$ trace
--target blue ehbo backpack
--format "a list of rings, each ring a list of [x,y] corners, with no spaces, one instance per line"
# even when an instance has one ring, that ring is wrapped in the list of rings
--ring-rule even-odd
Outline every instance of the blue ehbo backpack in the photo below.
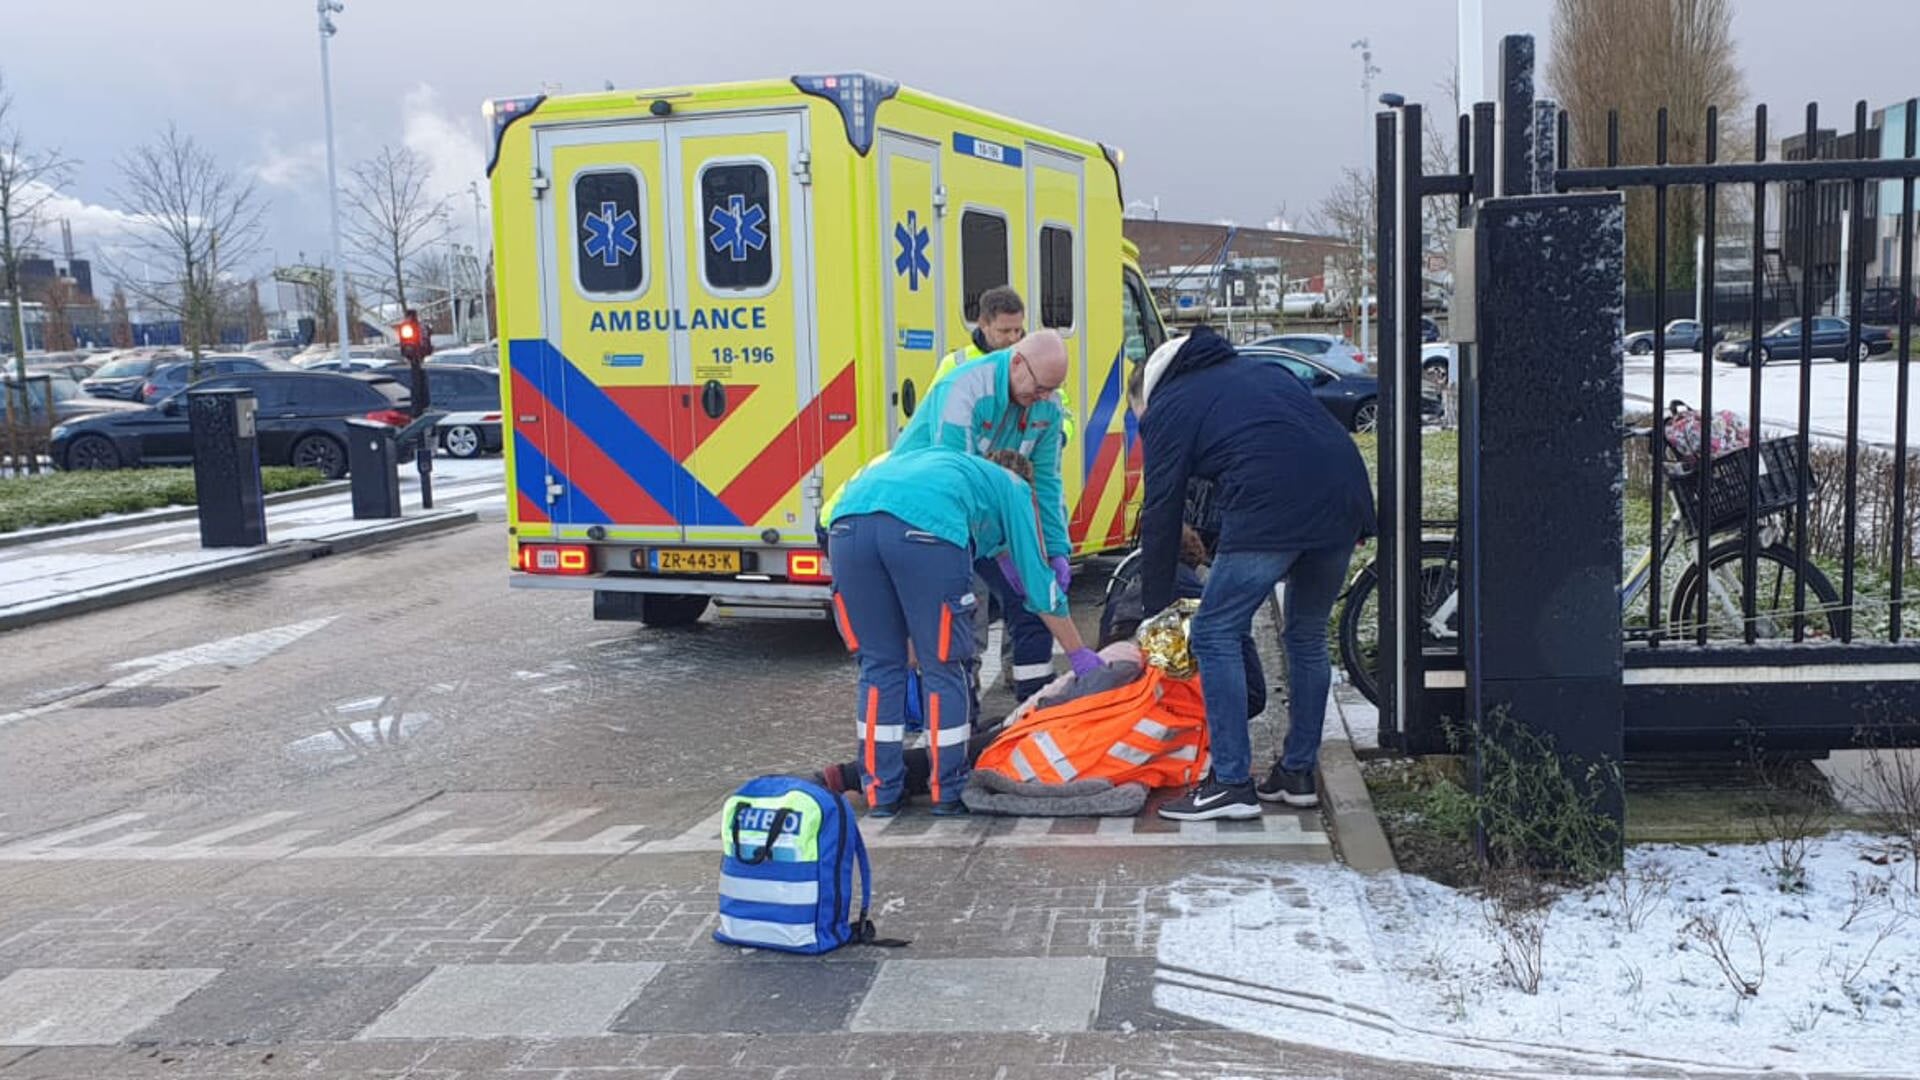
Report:
[[[868,914],[871,898],[871,874],[868,854],[851,811],[839,796],[810,781],[788,776],[764,776],[745,783],[724,804],[721,825],[723,856],[719,895],[719,925],[712,936],[721,943],[807,954],[826,953],[848,943],[905,944],[878,940]],[[861,877],[858,915],[850,920],[852,871],[857,860]]]

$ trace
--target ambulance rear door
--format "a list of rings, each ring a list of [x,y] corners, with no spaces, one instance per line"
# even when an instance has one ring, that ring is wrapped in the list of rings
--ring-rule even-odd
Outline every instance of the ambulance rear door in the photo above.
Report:
[[[540,349],[515,351],[512,358],[516,434],[542,452],[547,476],[547,511],[557,537],[580,537],[596,525],[614,539],[679,540],[680,495],[674,482],[677,411],[670,335],[660,316],[677,308],[666,214],[671,177],[666,168],[662,125],[645,121],[535,131],[537,182],[545,335]]]
[[[888,414],[887,438],[890,446],[913,415],[930,386],[946,337],[943,326],[941,232],[936,216],[941,198],[939,144],[883,129],[877,140],[879,180],[879,229],[883,255],[875,268],[881,279]]]
[[[816,499],[805,480],[821,465],[822,409],[843,390],[850,402],[854,387],[821,388],[814,354],[813,246],[806,165],[806,119],[802,109],[671,120],[666,128],[672,290],[680,305],[673,314],[674,382],[684,388],[675,430],[680,433],[677,505],[688,543],[761,543],[770,529],[785,543],[812,543]]]

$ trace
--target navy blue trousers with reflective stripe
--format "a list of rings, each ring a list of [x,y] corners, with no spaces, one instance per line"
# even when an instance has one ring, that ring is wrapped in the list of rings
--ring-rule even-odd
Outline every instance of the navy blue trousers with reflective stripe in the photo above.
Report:
[[[909,642],[919,667],[931,770],[929,790],[936,803],[959,800],[969,769],[966,743],[972,728],[966,666],[974,651],[972,561],[966,550],[883,512],[839,518],[829,528],[829,555],[851,635],[857,641],[860,669],[857,710],[863,788],[870,805],[892,803],[903,797],[905,776],[903,749]]]

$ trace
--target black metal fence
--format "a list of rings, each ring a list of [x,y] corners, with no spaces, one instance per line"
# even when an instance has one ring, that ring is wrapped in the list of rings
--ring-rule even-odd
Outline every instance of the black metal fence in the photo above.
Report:
[[[1622,589],[1629,749],[1726,746],[1751,724],[1769,731],[1772,747],[1840,748],[1871,723],[1920,724],[1920,621],[1907,594],[1920,520],[1910,489],[1920,460],[1909,445],[1913,325],[1920,317],[1913,276],[1917,102],[1907,103],[1903,130],[1869,133],[1867,104],[1855,107],[1851,137],[1820,136],[1818,109],[1807,106],[1805,151],[1777,160],[1764,106],[1753,113],[1750,160],[1721,160],[1722,117],[1709,110],[1703,161],[1670,161],[1667,112],[1655,115],[1655,161],[1621,162],[1616,116],[1603,147],[1571,147],[1567,114],[1533,95],[1531,40],[1503,40],[1500,100],[1480,103],[1458,120],[1459,170],[1423,175],[1424,110],[1398,105],[1377,115],[1379,278],[1383,420],[1378,440],[1381,518],[1378,676],[1383,736],[1409,750],[1438,750],[1443,721],[1464,719],[1461,642],[1435,641],[1431,593],[1473,568],[1427,566],[1437,525],[1424,512],[1419,374],[1424,199],[1456,199],[1467,224],[1488,198],[1600,191],[1629,192],[1628,229],[1651,230],[1651,271],[1627,298],[1626,330],[1652,329],[1652,350],[1627,367],[1619,433],[1628,442],[1622,496],[1629,558]],[[1701,354],[1666,340],[1665,326],[1684,317],[1718,329]],[[1452,321],[1457,328],[1474,325],[1473,266],[1463,265]],[[1702,259],[1669,218],[1676,203],[1696,210]],[[1473,379],[1471,334],[1461,332],[1461,370]],[[1476,464],[1463,440],[1456,475],[1471,476]],[[1727,227],[1746,259],[1728,259]],[[1499,523],[1497,527],[1540,529],[1540,521]],[[1873,242],[1834,245],[1839,233]],[[1826,214],[1850,214],[1842,231]]]

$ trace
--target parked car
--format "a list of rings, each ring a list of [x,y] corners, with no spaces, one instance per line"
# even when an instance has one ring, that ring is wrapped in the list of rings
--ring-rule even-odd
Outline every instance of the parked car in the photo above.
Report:
[[[476,367],[494,370],[498,369],[498,355],[496,347],[492,344],[457,346],[442,350],[438,350],[426,359],[429,365],[438,364]]]
[[[379,345],[351,345],[348,350],[349,360],[354,369],[379,367],[400,360],[401,356],[397,346]],[[309,370],[340,370],[339,347],[332,345],[313,345],[291,358],[295,366]]]
[[[1664,335],[1665,345],[1668,351],[1700,351],[1703,336],[1700,322],[1692,319],[1674,319],[1667,324]],[[1626,352],[1637,355],[1651,354],[1655,348],[1654,333],[1651,329],[1628,334],[1623,341]],[[1725,330],[1715,331],[1714,340],[1725,341]]]
[[[83,392],[79,382],[63,372],[29,371],[23,396],[18,376],[10,374],[0,378],[0,410],[24,415],[34,421],[58,423],[95,412],[122,411],[140,408],[135,403],[89,396]],[[52,402],[50,414],[48,407],[49,396]]]
[[[1314,396],[1334,417],[1352,432],[1371,432],[1377,426],[1379,415],[1379,388],[1377,378],[1369,372],[1338,369],[1322,359],[1309,357],[1293,351],[1261,344],[1240,347],[1241,355],[1278,363],[1286,367],[1307,384]],[[1424,416],[1438,418],[1441,408],[1437,392],[1423,385],[1422,410]]]
[[[347,474],[347,418],[365,418],[401,427],[409,422],[407,387],[383,376],[347,375],[322,372],[270,370],[231,374],[201,381],[196,387],[207,389],[239,388],[251,390],[257,399],[256,428],[261,464],[312,467],[334,480]],[[184,390],[143,407],[88,416],[58,426],[52,431],[51,454],[58,468],[76,470],[191,463],[193,453]]]
[[[142,387],[157,367],[182,359],[190,359],[187,354],[173,350],[136,350],[117,355],[98,368],[81,383],[83,390],[93,396],[137,401]]]
[[[1858,313],[1863,322],[1874,323],[1895,324],[1901,318],[1903,306],[1913,322],[1920,322],[1920,296],[1909,295],[1905,304],[1901,303],[1901,292],[1897,287],[1883,286],[1863,289],[1859,296]]]
[[[1306,356],[1339,370],[1354,374],[1370,373],[1367,358],[1347,339],[1339,335],[1294,333],[1265,337],[1250,343],[1255,346],[1279,348]]]
[[[450,456],[469,459],[484,453],[497,453],[502,449],[501,404],[499,376],[495,371],[453,364],[437,365],[429,363],[424,366],[431,409],[448,414],[436,425],[437,442]],[[411,370],[406,364],[380,368],[376,373],[392,378],[404,387],[411,388]]]
[[[1796,318],[1780,321],[1756,342],[1750,339],[1720,342],[1714,350],[1714,359],[1746,367],[1757,353],[1759,363],[1764,364],[1774,359],[1800,359],[1801,320]],[[1846,359],[1851,326],[1847,319],[1831,316],[1817,316],[1811,319],[1810,350],[1812,358]],[[1888,328],[1862,325],[1857,357],[1863,361],[1874,355],[1890,351],[1893,346],[1892,335]]]
[[[76,382],[92,377],[95,369],[93,365],[73,357],[72,354],[62,354],[56,357],[28,357],[26,364],[29,374],[56,374]],[[13,370],[13,364],[9,359],[4,365],[11,374]]]
[[[157,367],[140,389],[137,401],[150,402],[176,393],[187,386],[194,367],[191,360],[173,362]],[[292,366],[268,357],[241,355],[209,355],[201,357],[200,364],[201,379],[236,373],[267,370],[290,370]]]

